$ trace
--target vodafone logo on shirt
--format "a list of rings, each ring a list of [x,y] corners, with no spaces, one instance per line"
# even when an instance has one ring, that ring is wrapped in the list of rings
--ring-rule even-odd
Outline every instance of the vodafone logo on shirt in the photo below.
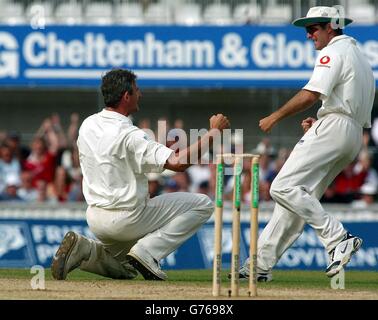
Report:
[[[320,64],[317,64],[316,67],[320,67],[331,68],[331,66],[329,64],[331,60],[332,59],[328,56],[324,56],[319,60]]]
[[[325,56],[321,58],[320,61],[321,64],[324,65],[328,64],[331,60],[332,59],[328,56]]]

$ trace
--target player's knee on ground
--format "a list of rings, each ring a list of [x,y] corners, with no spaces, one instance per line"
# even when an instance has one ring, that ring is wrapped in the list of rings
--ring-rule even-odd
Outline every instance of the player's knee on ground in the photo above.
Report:
[[[125,272],[124,274],[112,274],[109,276],[111,279],[120,280],[131,280],[137,277],[138,274],[136,273]]]

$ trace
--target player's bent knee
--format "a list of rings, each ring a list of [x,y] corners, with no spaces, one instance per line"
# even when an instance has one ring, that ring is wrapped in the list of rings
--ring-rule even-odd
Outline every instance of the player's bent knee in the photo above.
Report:
[[[212,200],[206,195],[202,194],[198,194],[198,195],[201,199],[201,206],[203,209],[204,214],[205,214],[210,217],[214,211],[214,205]]]
[[[281,194],[281,190],[280,187],[279,189],[277,185],[273,183],[271,186],[270,190],[270,194],[272,199],[277,202],[277,200],[281,198],[282,192]]]

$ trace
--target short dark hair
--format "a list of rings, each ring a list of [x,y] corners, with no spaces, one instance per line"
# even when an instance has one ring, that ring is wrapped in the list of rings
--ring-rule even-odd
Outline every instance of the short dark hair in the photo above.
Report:
[[[331,28],[335,31],[335,32],[337,36],[342,35],[343,35],[343,29],[338,28],[338,29]],[[331,23],[329,22],[322,22],[318,24],[323,28],[321,29],[325,29],[328,23]],[[332,23],[331,26],[332,28]]]
[[[121,99],[123,95],[127,92],[131,95],[133,94],[133,85],[137,77],[132,71],[123,69],[113,69],[105,74],[102,78],[101,89],[105,105],[105,106],[110,107],[114,107],[118,106]]]

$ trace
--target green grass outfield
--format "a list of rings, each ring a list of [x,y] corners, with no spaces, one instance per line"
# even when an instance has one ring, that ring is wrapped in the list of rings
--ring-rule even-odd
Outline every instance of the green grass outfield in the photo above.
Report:
[[[278,270],[273,272],[274,281],[267,283],[259,283],[260,287],[289,289],[291,288],[306,289],[317,288],[315,289],[330,288],[330,279],[326,277],[325,273],[321,271],[298,271],[294,270],[286,271]],[[347,271],[345,273],[345,289],[376,291],[378,292],[378,272],[358,271]],[[169,283],[175,283],[185,285],[186,282],[191,285],[196,284],[208,284],[211,288],[212,278],[212,270],[182,270],[178,271],[167,271]],[[5,279],[31,279],[34,275],[30,273],[30,269],[0,269],[0,278]],[[95,280],[104,281],[111,281],[113,280],[78,270],[76,270],[68,275],[69,281],[91,281]],[[52,280],[50,269],[46,269],[46,280]],[[141,282],[145,282],[140,275],[135,279],[126,281]],[[227,284],[227,273],[225,270],[222,275],[222,281]],[[241,287],[247,287],[249,282],[240,282]]]

